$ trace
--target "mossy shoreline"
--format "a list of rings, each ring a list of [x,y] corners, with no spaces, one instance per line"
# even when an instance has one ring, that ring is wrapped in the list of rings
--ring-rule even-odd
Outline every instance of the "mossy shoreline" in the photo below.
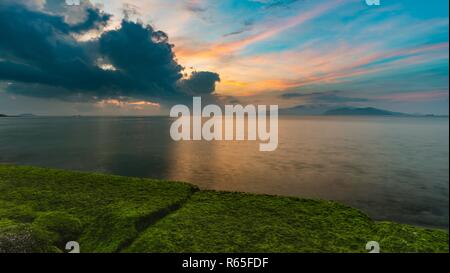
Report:
[[[187,183],[40,168],[8,165],[0,165],[0,252],[64,252],[65,243],[69,241],[79,241],[81,252],[210,252],[329,252],[350,253],[367,252],[365,246],[368,241],[379,242],[381,252],[449,252],[449,237],[447,231],[423,228],[389,222],[375,222],[359,210],[331,201],[231,192],[204,191]]]

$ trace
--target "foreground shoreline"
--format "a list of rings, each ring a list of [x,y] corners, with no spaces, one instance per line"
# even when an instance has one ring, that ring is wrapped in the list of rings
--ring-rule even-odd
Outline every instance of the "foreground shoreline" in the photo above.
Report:
[[[78,241],[82,252],[229,252],[366,252],[366,242],[375,241],[379,243],[381,252],[448,252],[448,234],[445,230],[428,229],[390,222],[375,222],[359,210],[331,201],[232,192],[204,191],[191,184],[148,179],[30,167],[23,167],[0,164],[0,252],[64,252],[65,242]]]

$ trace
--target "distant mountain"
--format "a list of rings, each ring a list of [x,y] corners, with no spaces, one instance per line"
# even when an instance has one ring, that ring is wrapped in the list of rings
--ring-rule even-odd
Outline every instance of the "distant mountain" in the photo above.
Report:
[[[18,117],[35,117],[35,115],[30,113],[26,113],[22,114],[19,114]]]
[[[407,114],[380,109],[375,108],[371,107],[360,108],[346,107],[341,107],[343,108],[338,108],[326,111],[324,114],[325,115],[356,116],[360,115],[361,116],[407,116]]]
[[[25,114],[13,115],[0,114],[0,117],[34,117],[37,115],[26,113]]]
[[[329,106],[318,104],[320,105],[299,105],[289,108],[280,109],[279,112],[280,115],[321,115],[328,110],[330,110]]]
[[[346,107],[332,108],[328,105],[320,104],[318,105],[300,105],[289,108],[282,109],[278,110],[280,115],[325,115],[330,116],[334,115],[339,116],[412,116],[404,113],[390,111],[376,108],[372,107]],[[412,115],[415,116],[425,116],[423,115]]]

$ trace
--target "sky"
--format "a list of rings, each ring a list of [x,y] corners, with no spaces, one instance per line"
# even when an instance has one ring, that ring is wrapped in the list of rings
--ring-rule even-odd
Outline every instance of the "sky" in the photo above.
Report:
[[[359,107],[375,107],[399,112],[448,115],[449,77],[448,0],[381,0],[380,6],[368,6],[365,0],[149,0],[102,0],[82,1],[81,6],[67,6],[63,0],[1,0],[0,8],[0,113],[12,114],[31,113],[46,115],[149,115],[166,113],[170,106],[177,103],[190,103],[192,96],[202,96],[207,102],[253,104],[278,104],[282,108],[301,106],[324,109],[346,106]]]

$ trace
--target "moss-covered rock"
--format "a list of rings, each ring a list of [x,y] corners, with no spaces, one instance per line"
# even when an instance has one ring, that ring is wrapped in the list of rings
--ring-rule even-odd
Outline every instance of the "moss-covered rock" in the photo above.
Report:
[[[0,253],[29,253],[56,252],[60,252],[60,250],[54,246],[56,239],[52,234],[46,231],[28,224],[12,224],[14,225],[4,226],[0,229]]]
[[[0,165],[0,220],[30,224],[33,228],[43,230],[55,237],[52,243],[60,248],[64,247],[63,242],[77,237],[82,252],[116,252],[122,246],[133,240],[138,234],[138,225],[149,217],[185,201],[196,187],[183,183],[125,177],[40,168]],[[80,226],[82,230],[80,235]]]
[[[51,212],[40,213],[36,219],[34,220],[33,225],[39,229],[54,233],[56,237],[57,246],[63,249],[66,243],[70,241],[77,241],[82,232],[82,224],[80,220],[76,217],[64,212],[55,211]]]

